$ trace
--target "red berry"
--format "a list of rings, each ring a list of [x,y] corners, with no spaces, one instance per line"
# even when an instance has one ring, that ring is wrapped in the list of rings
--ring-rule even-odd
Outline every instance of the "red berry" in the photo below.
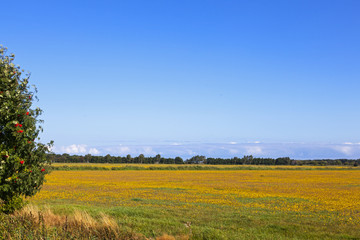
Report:
[[[23,164],[24,163],[23,159],[21,162],[20,160],[20,164]]]
[[[46,169],[42,169],[41,172],[44,172],[45,170]]]

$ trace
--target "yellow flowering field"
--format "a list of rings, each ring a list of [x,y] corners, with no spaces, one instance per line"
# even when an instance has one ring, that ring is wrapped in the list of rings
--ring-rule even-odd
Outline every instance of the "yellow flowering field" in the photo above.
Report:
[[[267,209],[272,211],[293,212],[311,214],[323,213],[325,217],[337,218],[344,224],[360,224],[360,172],[355,170],[337,171],[316,170],[308,171],[264,170],[249,171],[245,170],[233,171],[170,171],[160,170],[158,171],[54,171],[47,177],[47,181],[40,193],[35,196],[32,201],[59,199],[68,200],[75,200],[79,203],[90,204],[102,204],[114,206],[161,205],[165,203],[167,208],[193,208],[202,204],[229,206],[235,210],[245,207],[256,209]]]
[[[48,206],[59,214],[71,214],[72,210],[80,209],[92,212],[96,218],[103,212],[114,217],[121,226],[125,226],[152,239],[165,233],[175,236],[194,236],[189,239],[360,239],[360,170],[342,168],[329,170],[325,169],[299,170],[280,170],[271,168],[266,170],[261,169],[253,170],[88,170],[54,171],[46,177],[47,181],[40,192],[30,199],[30,203],[40,206]]]

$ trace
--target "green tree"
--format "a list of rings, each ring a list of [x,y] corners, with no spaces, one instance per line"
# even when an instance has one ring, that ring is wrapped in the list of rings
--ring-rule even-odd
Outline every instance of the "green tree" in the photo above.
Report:
[[[138,163],[142,164],[143,163],[145,158],[143,154],[140,154],[138,157]]]
[[[175,160],[175,164],[183,164],[184,163],[182,158],[180,157],[176,157]]]
[[[127,154],[126,159],[127,159],[127,163],[131,163],[132,162],[132,158],[130,154]]]
[[[35,95],[36,91],[36,87],[30,88],[29,83],[30,74],[24,74],[20,67],[13,64],[15,54],[6,55],[7,48],[0,46],[0,161],[0,210],[6,213],[10,213],[22,207],[24,198],[34,195],[39,191],[44,181],[44,177],[48,170],[47,166],[51,163],[46,157],[46,153],[49,152],[52,142],[46,145],[38,142],[40,140],[38,136],[42,129],[41,125],[42,121],[37,118],[43,111],[39,108],[32,108],[33,99],[38,99]]]
[[[291,160],[289,157],[280,157],[282,158],[277,158],[275,161],[275,165],[289,165]]]
[[[155,163],[158,164],[159,164],[161,159],[161,155],[159,154],[158,153],[155,157]]]
[[[195,156],[194,156],[186,161],[188,165],[189,164],[201,164],[205,162],[206,161],[206,157],[205,156],[201,156],[197,155]]]
[[[86,154],[84,158],[86,163],[89,163],[90,162],[92,158],[91,154]]]

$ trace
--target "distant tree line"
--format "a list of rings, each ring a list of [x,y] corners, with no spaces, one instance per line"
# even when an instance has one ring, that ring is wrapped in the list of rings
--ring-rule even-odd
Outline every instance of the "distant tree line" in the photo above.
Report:
[[[241,158],[236,157],[232,158],[207,158],[204,156],[197,155],[185,160],[180,157],[170,158],[164,158],[159,154],[153,157],[146,157],[142,154],[133,158],[129,153],[127,156],[113,156],[109,155],[103,156],[95,156],[88,154],[84,156],[79,155],[59,154],[52,154],[47,154],[49,160],[54,163],[111,163],[144,164],[197,164],[220,165],[290,165],[299,166],[303,165],[322,166],[332,166],[336,165],[355,166],[360,165],[360,159],[330,159],[308,160],[293,160],[288,157],[272,158],[258,158],[248,155]]]

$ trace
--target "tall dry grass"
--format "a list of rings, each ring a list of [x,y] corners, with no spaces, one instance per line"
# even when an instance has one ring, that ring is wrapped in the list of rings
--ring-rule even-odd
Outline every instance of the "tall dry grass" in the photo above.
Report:
[[[88,212],[84,211],[75,210],[72,216],[58,215],[54,214],[49,207],[45,207],[41,212],[38,207],[33,205],[26,205],[22,210],[15,213],[15,215],[20,217],[23,216],[34,216],[38,215],[40,217],[34,217],[35,223],[40,224],[42,220],[47,227],[54,227],[65,226],[69,227],[74,226],[81,226],[86,229],[96,229],[105,228],[115,232],[119,231],[119,227],[114,219],[107,215],[103,213],[101,213],[100,219],[94,219]]]
[[[155,238],[148,238],[141,234],[135,232],[130,229],[119,226],[115,219],[103,213],[95,218],[85,211],[80,211],[76,210],[71,216],[54,214],[48,206],[41,210],[37,206],[31,205],[27,205],[22,210],[18,211],[11,215],[0,214],[0,240],[13,240],[42,239],[95,239],[110,240],[110,239],[129,240],[189,240],[189,235],[177,236],[175,237],[170,235],[164,234]]]
[[[39,210],[38,206],[29,205],[12,215],[0,215],[0,239],[22,239],[20,240],[27,239],[113,239],[136,240],[149,239],[141,234],[136,233],[129,229],[121,228],[113,218],[103,213],[101,213],[98,219],[93,218],[87,211],[75,211],[73,215],[69,216],[54,214],[48,207],[43,210]]]

